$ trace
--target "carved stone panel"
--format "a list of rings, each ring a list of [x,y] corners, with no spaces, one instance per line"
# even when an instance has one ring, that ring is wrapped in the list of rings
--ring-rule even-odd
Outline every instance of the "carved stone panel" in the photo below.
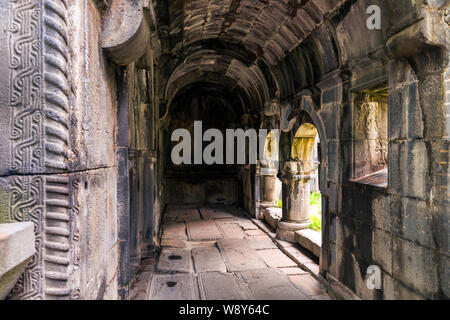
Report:
[[[78,204],[75,197],[78,186],[77,180],[67,175],[55,175],[45,176],[38,175],[34,176],[13,176],[0,179],[0,222],[14,222],[31,221],[35,224],[36,246],[36,254],[10,295],[11,299],[34,299],[75,298],[77,294],[73,287],[73,267],[78,264],[77,251],[78,231],[76,223],[78,214]]]
[[[71,88],[69,82],[69,74],[70,58],[68,50],[68,40],[66,18],[67,2],[63,0],[0,0],[0,16],[9,18],[0,20],[1,38],[0,56],[2,60],[2,69],[0,73],[0,83],[2,88],[0,94],[0,134],[5,137],[0,144],[0,171],[0,175],[63,172],[68,169],[68,161],[71,151],[69,145],[70,120],[69,115]]]
[[[75,121],[70,115],[72,89],[70,83],[70,72],[71,62],[66,18],[69,2],[65,0],[0,0],[0,40],[2,44],[0,48],[0,136],[0,221],[6,222],[23,221],[32,221],[35,227],[36,243],[36,254],[9,297],[13,299],[35,299],[76,298],[77,292],[73,287],[72,270],[77,261],[75,246],[78,240],[78,233],[76,224],[77,208],[74,197],[77,186],[76,180],[67,174],[69,167],[70,159],[75,158],[77,154],[70,141],[71,124]]]

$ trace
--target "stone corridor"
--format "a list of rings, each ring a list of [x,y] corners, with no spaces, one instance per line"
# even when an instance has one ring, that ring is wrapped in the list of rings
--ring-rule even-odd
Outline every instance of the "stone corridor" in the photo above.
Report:
[[[269,229],[264,230],[241,210],[233,206],[186,207],[169,207],[164,216],[164,223],[162,229],[162,248],[159,257],[144,260],[139,270],[135,281],[131,288],[131,299],[148,300],[274,300],[323,300],[329,298],[320,282],[282,251],[288,249],[292,252],[296,251],[296,257],[304,263],[316,264],[291,243],[275,240]]]
[[[230,299],[299,299],[430,300],[450,299],[450,0],[0,0],[0,299],[27,300]]]

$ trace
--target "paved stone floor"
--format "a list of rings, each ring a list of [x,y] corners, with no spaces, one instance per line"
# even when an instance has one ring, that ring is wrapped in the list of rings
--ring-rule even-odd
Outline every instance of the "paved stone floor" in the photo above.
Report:
[[[293,260],[277,246],[268,232],[256,224],[240,210],[234,207],[180,207],[176,208],[172,207],[166,211],[163,222],[162,247],[159,257],[144,260],[131,289],[131,299],[156,300],[164,299],[185,300],[229,300],[242,299],[265,300],[293,300],[330,299],[319,282],[309,273],[298,267],[304,263],[311,265],[305,269],[312,270],[318,269],[310,267],[315,263],[291,245],[287,243],[283,244],[288,249],[287,253],[295,251]]]

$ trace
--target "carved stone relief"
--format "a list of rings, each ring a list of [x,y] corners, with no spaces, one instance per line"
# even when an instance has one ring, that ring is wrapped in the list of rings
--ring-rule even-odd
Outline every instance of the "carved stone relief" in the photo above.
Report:
[[[70,105],[72,90],[70,83],[70,61],[67,19],[68,0],[1,0],[1,8],[8,11],[9,20],[1,23],[8,48],[0,49],[5,55],[8,63],[3,66],[1,81],[8,90],[0,92],[2,107],[0,112],[3,135],[9,129],[8,145],[0,145],[0,153],[5,160],[0,167],[0,174],[5,177],[0,178],[0,220],[13,221],[31,221],[35,224],[36,244],[36,255],[11,293],[9,299],[33,299],[74,298],[76,294],[72,287],[72,268],[77,259],[73,247],[79,237],[75,227],[77,205],[73,205],[76,186],[68,173],[70,159],[75,158],[78,152],[70,141],[71,132],[76,119],[70,116]]]

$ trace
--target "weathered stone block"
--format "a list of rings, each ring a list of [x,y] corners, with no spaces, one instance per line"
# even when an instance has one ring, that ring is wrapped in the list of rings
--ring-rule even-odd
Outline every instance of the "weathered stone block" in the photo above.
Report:
[[[35,253],[35,245],[34,224],[31,222],[22,222],[16,223],[0,224],[0,300],[3,300],[14,286]]]
[[[316,257],[319,257],[320,255],[322,243],[322,236],[320,232],[313,230],[309,229],[306,229],[295,232],[295,240],[299,245],[313,253]]]
[[[402,198],[402,205],[403,209],[402,218],[402,232],[403,237],[411,241],[419,243],[429,248],[433,248],[434,246],[433,213],[431,208],[423,201],[412,199]]]
[[[438,290],[438,269],[437,265],[436,254],[434,251],[409,241],[394,236],[393,257],[393,276],[417,292],[427,297],[431,298],[437,294]]]
[[[337,141],[329,141],[327,142],[328,150],[328,159],[333,160],[328,162],[328,178],[331,182],[338,183],[340,182],[341,171],[340,160],[340,143]]]
[[[440,298],[449,299],[450,295],[450,257],[446,255],[441,254],[439,258],[439,268],[440,278],[439,276],[440,282],[440,286],[441,290],[444,295],[445,296]]]
[[[442,207],[438,206],[434,208],[432,215],[433,219],[431,223],[432,223],[432,235],[437,247],[439,247],[442,252],[449,252],[450,248],[450,243],[449,239],[450,235],[450,209],[448,206]]]
[[[404,196],[408,196],[425,199],[430,196],[427,191],[427,186],[430,178],[428,174],[429,167],[429,151],[425,142],[418,140],[400,144],[399,153],[399,163],[400,165],[399,172],[401,184],[401,192]]]
[[[391,274],[392,274],[392,262],[393,246],[393,242],[392,235],[383,231],[376,229],[372,230],[372,242],[371,246],[372,254],[372,261],[368,261],[381,267],[384,270]]]
[[[329,198],[328,196],[329,202],[329,212],[332,213],[336,213],[340,212],[341,208],[341,200],[342,202],[341,193],[341,188],[337,184],[330,182],[328,186],[328,190]]]

